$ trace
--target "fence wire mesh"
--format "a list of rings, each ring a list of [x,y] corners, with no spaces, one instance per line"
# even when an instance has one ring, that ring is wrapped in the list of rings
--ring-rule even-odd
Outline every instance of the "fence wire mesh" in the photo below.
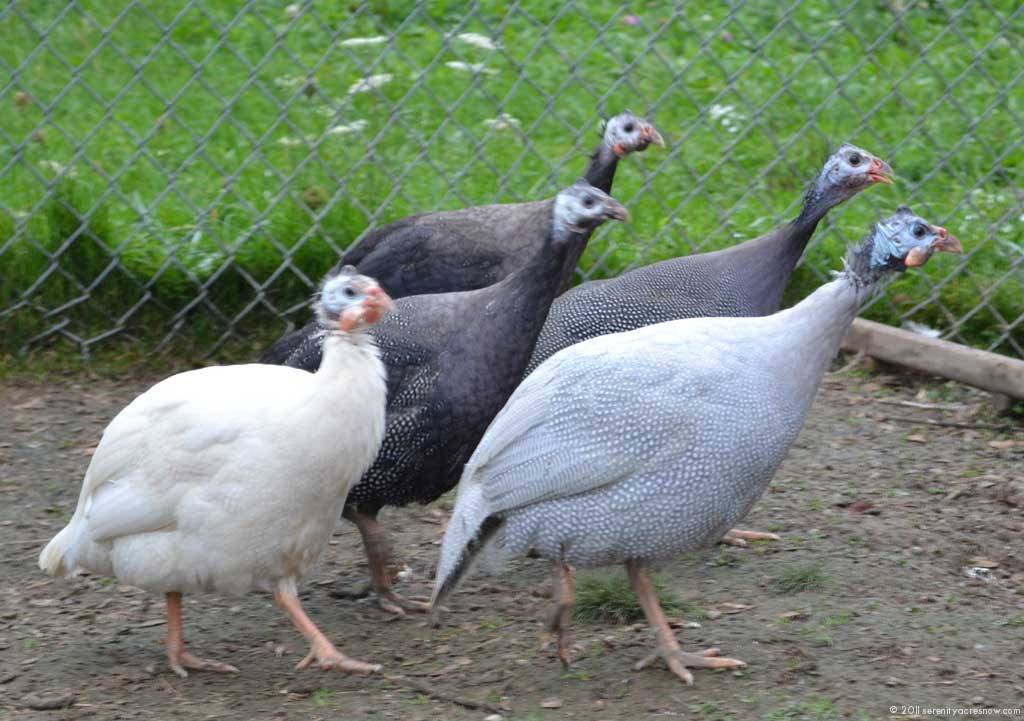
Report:
[[[803,186],[815,176],[829,148],[847,139],[889,160],[901,178],[895,189],[871,190],[837,210],[819,230],[794,280],[790,300],[797,299],[838,267],[843,245],[865,233],[872,220],[904,203],[960,235],[969,251],[960,261],[946,259],[891,287],[867,312],[889,322],[917,321],[963,343],[1024,357],[1024,106],[1024,6],[1016,2],[813,1],[648,4],[535,2],[454,4],[199,1],[58,2],[19,0],[0,8],[0,292],[7,350],[20,350],[68,339],[84,354],[118,337],[160,346],[188,336],[206,353],[259,330],[276,333],[305,318],[308,292],[344,249],[364,232],[410,213],[549,196],[581,174],[603,118],[627,107],[651,119],[670,144],[633,158],[619,170],[614,194],[631,208],[636,222],[599,233],[580,264],[580,278],[602,277],[664,258],[718,248],[755,236],[797,214]]]

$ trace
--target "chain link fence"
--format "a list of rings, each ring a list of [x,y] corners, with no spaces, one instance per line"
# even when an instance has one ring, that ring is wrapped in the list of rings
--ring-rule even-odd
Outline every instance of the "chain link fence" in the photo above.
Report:
[[[818,231],[790,290],[794,301],[837,269],[844,244],[865,234],[872,220],[904,203],[960,236],[969,251],[963,259],[938,258],[926,270],[891,286],[868,310],[869,317],[927,325],[950,339],[1024,357],[1024,88],[1024,6],[1016,2],[765,2],[620,4],[611,2],[430,4],[301,2],[62,2],[14,0],[0,10],[0,308],[7,351],[18,351],[69,340],[82,355],[122,339],[158,349],[186,337],[197,354],[208,354],[231,342],[270,337],[305,319],[308,293],[343,250],[365,232],[409,213],[548,197],[580,174],[598,138],[601,119],[627,108],[650,118],[669,143],[622,164],[613,191],[634,213],[633,225],[605,229],[593,239],[579,270],[581,279],[608,276],[652,261],[739,243],[797,215],[802,192],[831,148],[848,139],[887,159],[902,178],[894,188],[874,188],[837,210]]]

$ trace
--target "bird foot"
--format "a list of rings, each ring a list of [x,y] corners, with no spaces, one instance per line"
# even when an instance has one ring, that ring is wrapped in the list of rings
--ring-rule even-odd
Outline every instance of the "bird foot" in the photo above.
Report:
[[[549,633],[545,633],[541,639],[541,649],[546,650],[550,647],[552,640],[557,639],[557,654],[564,668],[567,670],[571,668],[572,660],[570,652],[570,645],[571,635],[568,629],[552,629]]]
[[[380,671],[383,667],[378,664],[370,664],[347,657],[328,641],[314,641],[308,655],[295,666],[295,670],[302,670],[308,668],[315,660],[322,670],[337,670],[347,673],[366,675]]]
[[[221,673],[239,673],[239,669],[232,665],[208,659],[199,658],[185,651],[169,655],[169,665],[173,672],[182,678],[188,678],[188,669],[211,671]]]
[[[748,547],[747,541],[752,540],[777,541],[782,539],[777,534],[766,532],[748,531],[737,529],[732,529],[725,534],[719,542],[723,544],[739,547]]]
[[[746,667],[746,663],[740,660],[718,656],[720,652],[718,648],[712,648],[696,653],[688,653],[675,648],[667,648],[660,645],[654,652],[636,664],[634,670],[641,670],[658,658],[663,659],[671,672],[689,686],[693,684],[693,677],[688,668],[716,668],[739,669]]]
[[[407,615],[407,612],[418,613],[430,613],[432,609],[431,604],[404,598],[390,590],[376,591],[377,605],[383,610],[396,616],[403,617]]]

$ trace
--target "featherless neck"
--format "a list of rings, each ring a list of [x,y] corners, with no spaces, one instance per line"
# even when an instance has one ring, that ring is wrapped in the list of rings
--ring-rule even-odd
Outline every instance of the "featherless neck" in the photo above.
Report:
[[[793,222],[793,225],[806,232],[810,238],[817,225],[828,213],[834,207],[841,201],[830,197],[819,188],[819,183],[817,180],[806,190],[800,214]]]
[[[857,286],[859,296],[864,296],[870,294],[884,277],[894,269],[887,264],[880,261],[876,256],[876,242],[873,235],[867,238],[862,244],[849,249],[844,260],[845,268],[841,275]]]
[[[584,177],[589,184],[607,193],[611,192],[614,177],[620,157],[603,141],[592,156]]]

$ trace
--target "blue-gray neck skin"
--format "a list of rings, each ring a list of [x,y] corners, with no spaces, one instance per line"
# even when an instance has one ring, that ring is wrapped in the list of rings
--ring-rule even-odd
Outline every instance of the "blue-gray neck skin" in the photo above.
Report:
[[[883,221],[876,224],[871,233],[862,244],[850,248],[845,259],[845,268],[843,275],[850,278],[859,288],[869,292],[884,276],[893,271],[902,272],[907,268],[901,259],[902,253],[896,238],[896,227]]]

